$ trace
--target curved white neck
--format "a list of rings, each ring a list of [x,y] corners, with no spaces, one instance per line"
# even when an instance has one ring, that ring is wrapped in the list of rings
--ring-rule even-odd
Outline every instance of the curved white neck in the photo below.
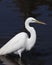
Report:
[[[25,28],[30,32],[30,36],[29,41],[31,44],[32,42],[35,43],[36,37],[36,32],[34,28],[29,26],[29,23],[31,22],[27,21],[25,23]]]

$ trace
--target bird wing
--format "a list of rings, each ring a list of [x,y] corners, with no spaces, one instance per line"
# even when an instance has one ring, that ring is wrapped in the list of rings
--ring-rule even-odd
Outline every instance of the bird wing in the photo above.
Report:
[[[21,49],[19,48],[23,48],[25,44],[24,43],[26,42],[27,38],[27,34],[23,32],[21,33],[20,33],[16,35],[10,40],[2,47],[1,47],[0,51],[0,55],[4,55],[15,51]]]

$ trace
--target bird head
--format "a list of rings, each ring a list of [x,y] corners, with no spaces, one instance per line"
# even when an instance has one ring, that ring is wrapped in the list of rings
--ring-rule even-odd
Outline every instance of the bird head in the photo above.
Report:
[[[44,24],[45,26],[46,23],[39,21],[32,17],[29,17],[29,19],[28,17],[26,21],[30,22],[28,23],[33,23]]]

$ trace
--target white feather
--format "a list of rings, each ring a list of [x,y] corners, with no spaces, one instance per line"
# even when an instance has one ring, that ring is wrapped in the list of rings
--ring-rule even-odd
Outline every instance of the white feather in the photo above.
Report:
[[[0,51],[0,55],[4,55],[9,53],[14,52],[15,54],[19,54],[21,58],[21,55],[22,51],[26,49],[27,50],[31,50],[31,49],[34,45],[36,41],[36,32],[34,28],[29,26],[29,23],[36,23],[37,20],[31,17],[29,18],[27,18],[25,22],[25,28],[29,31],[30,35],[30,37],[29,39],[27,33],[23,32],[20,33],[16,35],[10,40],[2,47],[1,47]],[[39,23],[43,24],[44,23],[39,22]]]

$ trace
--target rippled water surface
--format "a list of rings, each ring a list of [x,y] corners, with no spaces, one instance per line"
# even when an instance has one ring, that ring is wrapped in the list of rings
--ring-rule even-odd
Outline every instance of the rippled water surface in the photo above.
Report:
[[[32,26],[36,29],[37,35],[37,41],[34,47],[33,49],[32,47],[32,50],[28,52],[26,51],[25,50],[22,54],[22,58],[21,62],[19,58],[18,57],[18,56],[12,54],[10,55],[4,56],[0,56],[0,65],[52,65],[52,0],[0,0],[0,47],[2,46],[10,39],[16,34],[22,31],[24,31],[28,33],[29,34],[26,30],[24,26],[24,23],[26,22],[24,22],[26,18],[30,17],[30,16],[35,18],[46,23],[48,25],[41,25],[37,24],[33,25],[35,24],[29,24]]]

